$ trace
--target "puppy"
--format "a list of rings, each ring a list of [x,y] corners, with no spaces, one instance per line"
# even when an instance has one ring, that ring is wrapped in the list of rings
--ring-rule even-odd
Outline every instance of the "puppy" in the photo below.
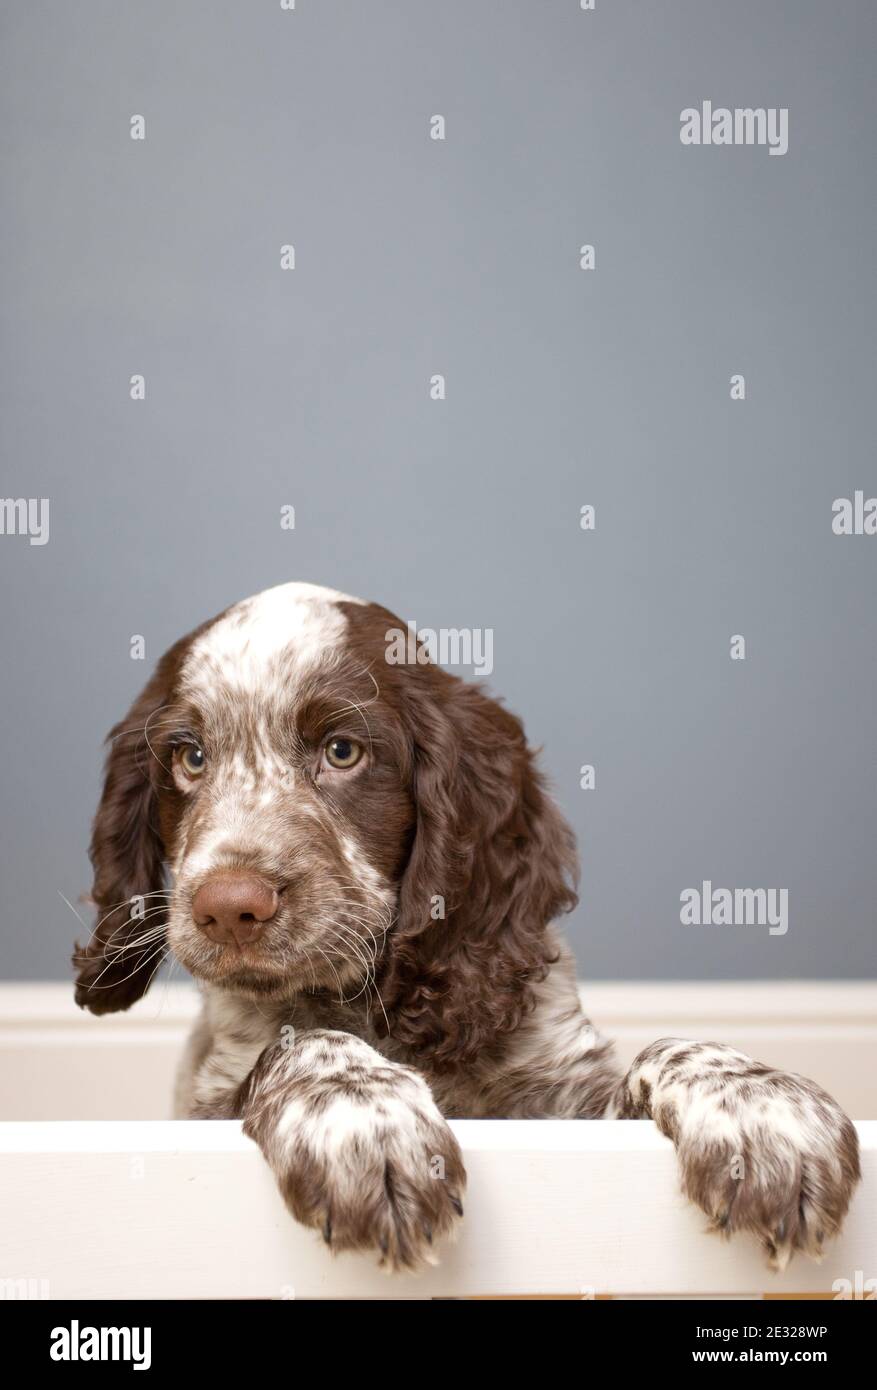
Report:
[[[91,847],[98,920],[90,941],[75,953],[77,1003],[96,1013],[125,1009],[144,993],[168,951],[200,982],[204,1005],[178,1077],[177,1112],[181,1117],[239,1118],[269,1162],[293,1217],[318,1230],[333,1249],[374,1250],[390,1268],[416,1268],[463,1216],[464,1167],[447,1117],[651,1118],[677,1148],[683,1190],[723,1233],[754,1231],[778,1268],[798,1249],[818,1257],[824,1240],[838,1232],[860,1174],[856,1131],[834,1101],[812,1081],[772,1069],[720,1044],[663,1039],[646,1048],[622,1076],[611,1047],[581,1012],[573,963],[555,922],[576,903],[574,838],[547,792],[518,719],[481,691],[423,660],[402,666],[386,661],[388,633],[404,625],[385,609],[309,584],[291,583],[239,603],[173,645],[125,719],[114,728]]]

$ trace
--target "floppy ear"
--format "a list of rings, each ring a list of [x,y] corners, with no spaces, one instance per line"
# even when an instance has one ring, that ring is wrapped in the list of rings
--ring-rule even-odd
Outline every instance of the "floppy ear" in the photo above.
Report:
[[[163,912],[151,913],[151,904],[163,904],[167,900],[156,895],[164,886],[164,849],[158,825],[156,778],[167,776],[152,754],[148,742],[148,723],[168,701],[182,643],[177,644],[163,657],[150,681],[125,718],[111,730],[103,790],[94,822],[90,850],[94,876],[92,898],[98,911],[95,929],[85,946],[76,945],[72,961],[76,970],[75,998],[78,1004],[96,1014],[125,1010],[144,994],[164,952]]]
[[[390,938],[381,988],[393,1038],[430,1057],[434,1065],[454,1066],[474,1059],[501,1035],[515,1029],[533,1002],[532,985],[543,978],[558,954],[547,929],[552,919],[575,906],[576,851],[573,834],[548,795],[519,720],[478,689],[434,668],[408,668],[408,716],[414,743],[415,838],[401,887],[399,920]]]

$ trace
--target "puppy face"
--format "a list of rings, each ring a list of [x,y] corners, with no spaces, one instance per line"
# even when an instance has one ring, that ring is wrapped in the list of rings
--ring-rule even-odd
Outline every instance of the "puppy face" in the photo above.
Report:
[[[414,825],[409,756],[402,718],[387,696],[388,683],[373,669],[385,627],[379,611],[305,585],[288,585],[236,605],[193,641],[181,662],[170,701],[148,722],[149,751],[160,767],[157,794],[160,831],[172,886],[167,925],[168,944],[193,975],[252,997],[279,996],[305,989],[328,989],[347,997],[359,991],[374,967],[396,909],[399,883]]]
[[[387,637],[404,625],[387,610],[306,584],[286,584],[236,605],[171,647],[125,719],[111,733],[105,780],[91,842],[97,922],[90,939],[74,953],[77,1002],[98,1014],[126,1008],[145,992],[168,947],[195,976],[256,1001],[326,991],[347,1002],[374,987],[380,1004],[372,1023],[436,1066],[465,1066],[514,1028],[532,1004],[532,983],[542,978],[557,954],[548,923],[575,903],[573,838],[545,789],[519,720],[483,692],[422,659],[400,664],[388,661]]]

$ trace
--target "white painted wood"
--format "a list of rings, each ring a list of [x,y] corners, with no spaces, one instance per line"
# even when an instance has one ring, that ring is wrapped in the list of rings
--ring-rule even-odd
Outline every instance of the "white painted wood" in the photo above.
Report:
[[[877,982],[838,982],[636,983],[582,985],[584,1008],[607,1036],[614,1038],[625,1065],[648,1043],[666,1034],[718,1040],[738,1046],[760,1060],[806,1074],[827,1088],[851,1114],[877,1118]],[[156,1119],[169,1117],[174,1068],[199,1003],[193,986],[158,982],[148,996],[126,1013],[96,1018],[77,1009],[68,984],[0,984],[0,1119]]]
[[[754,1240],[726,1242],[703,1232],[704,1219],[679,1196],[673,1148],[648,1122],[464,1121],[453,1124],[463,1148],[470,1179],[463,1233],[456,1245],[442,1249],[440,1266],[418,1277],[386,1277],[369,1256],[331,1256],[318,1236],[297,1226],[287,1214],[259,1152],[234,1122],[0,1123],[0,1279],[33,1280],[50,1298],[420,1298],[511,1293],[600,1294],[700,1292],[707,1295],[831,1290],[834,1280],[877,1276],[877,1122],[860,1124],[866,1179],[855,1200],[846,1234],[830,1248],[822,1266],[797,1259],[782,1276],[768,1273]]]
[[[754,1242],[725,1243],[703,1233],[704,1220],[679,1195],[672,1147],[649,1124],[593,1122],[457,1122],[471,1178],[463,1236],[434,1270],[418,1278],[387,1279],[368,1258],[345,1256],[334,1261],[318,1240],[289,1219],[261,1157],[235,1124],[155,1123],[168,1114],[174,1066],[199,1004],[192,986],[162,984],[128,1013],[97,1019],[76,1009],[67,984],[0,985],[0,1121],[0,1146],[0,1279],[33,1280],[52,1297],[436,1297],[481,1293],[666,1294],[695,1291],[706,1296],[831,1290],[833,1280],[877,1277],[877,1123],[861,1124],[866,1176],[843,1240],[831,1247],[821,1268],[799,1259],[782,1277],[767,1273]],[[766,1061],[808,1073],[837,1095],[852,1113],[877,1115],[877,984],[746,984],[600,984],[582,987],[586,1010],[618,1046],[625,1062],[655,1037],[673,1034],[730,1041]]]

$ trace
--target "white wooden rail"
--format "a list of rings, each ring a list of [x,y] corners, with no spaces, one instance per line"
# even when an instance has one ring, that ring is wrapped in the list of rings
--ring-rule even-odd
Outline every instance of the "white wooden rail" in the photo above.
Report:
[[[636,1295],[750,1295],[837,1291],[838,1281],[877,1279],[877,1121],[859,1123],[865,1174],[843,1237],[829,1247],[821,1266],[797,1258],[781,1276],[767,1272],[755,1240],[723,1241],[704,1232],[705,1219],[679,1195],[673,1147],[648,1122],[455,1122],[470,1177],[462,1235],[455,1245],[439,1248],[440,1265],[418,1276],[385,1276],[368,1256],[332,1256],[317,1237],[289,1219],[260,1154],[235,1123],[184,1123],[150,1119],[94,1119],[94,1115],[151,1114],[165,1107],[170,1069],[193,1006],[190,992],[176,992],[160,1014],[151,1001],[121,1019],[91,1020],[73,1010],[59,986],[0,988],[0,1115],[16,1116],[0,1123],[0,1298],[23,1290],[53,1298],[423,1298],[496,1294]],[[853,986],[842,1015],[831,1022],[832,1007],[812,1007],[808,1026],[802,1000],[786,1009],[786,1037],[781,1022],[738,1017],[744,995],[726,995],[726,1016],[705,1031],[741,1042],[739,1029],[775,1028],[777,1048],[758,1047],[764,1060],[795,1065],[794,1031],[809,1040],[822,1029],[850,1029],[844,1078],[874,1103],[873,986]],[[693,1009],[709,1011],[703,988],[682,986],[630,986],[623,995],[629,1002],[638,987],[650,996],[621,1028],[623,1048],[668,1032]],[[662,1022],[653,1016],[660,989],[668,990]]]
[[[456,1244],[441,1251],[441,1265],[419,1276],[385,1276],[368,1256],[332,1256],[319,1237],[290,1220],[258,1151],[233,1122],[11,1122],[3,1126],[0,1165],[0,1277],[41,1281],[52,1298],[422,1298],[492,1294],[600,1294],[696,1292],[714,1294],[831,1291],[835,1281],[877,1277],[877,1121],[860,1125],[867,1182],[856,1198],[847,1233],[831,1249],[821,1267],[798,1260],[781,1276],[767,1274],[755,1241],[724,1242],[703,1232],[704,1220],[679,1197],[673,1149],[648,1122],[455,1122],[470,1177],[463,1232]]]

